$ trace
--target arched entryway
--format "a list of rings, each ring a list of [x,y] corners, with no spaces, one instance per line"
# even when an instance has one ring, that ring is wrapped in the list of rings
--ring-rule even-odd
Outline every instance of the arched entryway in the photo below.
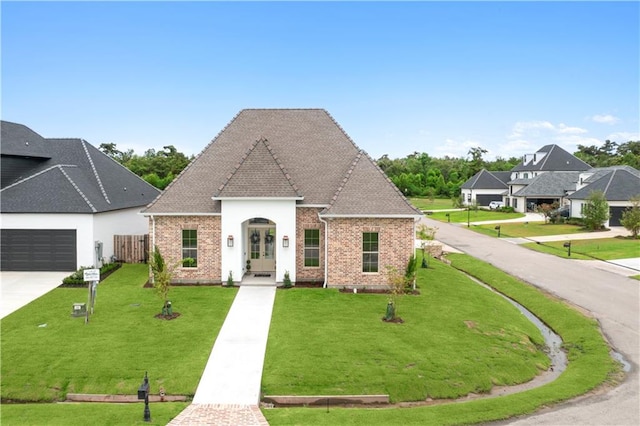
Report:
[[[247,239],[246,243],[247,251],[245,262],[247,271],[253,274],[268,274],[275,273],[276,269],[276,245],[277,239],[276,228],[276,224],[268,219],[264,218],[252,218],[247,221],[246,226],[246,234]]]

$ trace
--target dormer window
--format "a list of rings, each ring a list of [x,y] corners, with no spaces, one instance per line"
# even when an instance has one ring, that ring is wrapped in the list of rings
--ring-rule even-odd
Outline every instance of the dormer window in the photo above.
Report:
[[[523,176],[524,179],[528,179],[528,173],[524,173]]]

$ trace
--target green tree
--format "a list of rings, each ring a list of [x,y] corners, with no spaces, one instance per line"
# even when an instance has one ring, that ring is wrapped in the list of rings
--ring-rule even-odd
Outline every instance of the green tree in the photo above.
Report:
[[[182,259],[172,265],[168,265],[159,250],[157,246],[155,246],[149,260],[149,264],[153,275],[153,286],[163,302],[162,314],[166,316],[171,313],[171,306],[168,298],[171,282],[176,268],[185,264],[192,264],[195,260],[191,258]]]
[[[472,147],[468,152],[469,155],[471,155],[471,159],[470,163],[471,169],[471,173],[472,175],[478,172],[484,168],[484,164],[483,155],[489,151],[481,147]]]
[[[583,212],[583,218],[586,227],[591,230],[598,230],[602,229],[604,224],[609,218],[609,207],[604,194],[602,191],[594,191],[587,197]]]
[[[622,217],[620,222],[627,230],[631,232],[633,238],[637,239],[640,232],[640,195],[637,195],[631,198],[632,207],[628,208],[622,213]]]

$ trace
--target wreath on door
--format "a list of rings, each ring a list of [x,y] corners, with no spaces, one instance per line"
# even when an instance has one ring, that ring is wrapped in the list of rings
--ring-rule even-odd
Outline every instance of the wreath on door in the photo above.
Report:
[[[251,238],[251,242],[254,244],[256,244],[260,242],[260,235],[258,231],[256,230],[255,229],[252,233]]]
[[[268,244],[272,243],[274,238],[274,236],[270,234],[270,230],[266,230],[265,233],[265,242]]]

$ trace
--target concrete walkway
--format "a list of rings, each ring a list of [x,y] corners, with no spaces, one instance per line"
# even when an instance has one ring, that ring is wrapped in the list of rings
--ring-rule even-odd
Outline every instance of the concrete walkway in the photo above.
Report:
[[[196,391],[192,404],[168,424],[173,426],[182,425],[268,425],[258,407],[260,396],[261,378],[271,317],[276,291],[275,285],[269,286],[241,286],[217,338]]]
[[[24,272],[4,271],[0,273],[0,319],[3,318],[59,286],[62,282],[62,279],[72,274],[74,272]],[[83,300],[78,300],[78,302],[86,302],[86,298]],[[72,308],[70,304],[68,308],[70,313]]]

